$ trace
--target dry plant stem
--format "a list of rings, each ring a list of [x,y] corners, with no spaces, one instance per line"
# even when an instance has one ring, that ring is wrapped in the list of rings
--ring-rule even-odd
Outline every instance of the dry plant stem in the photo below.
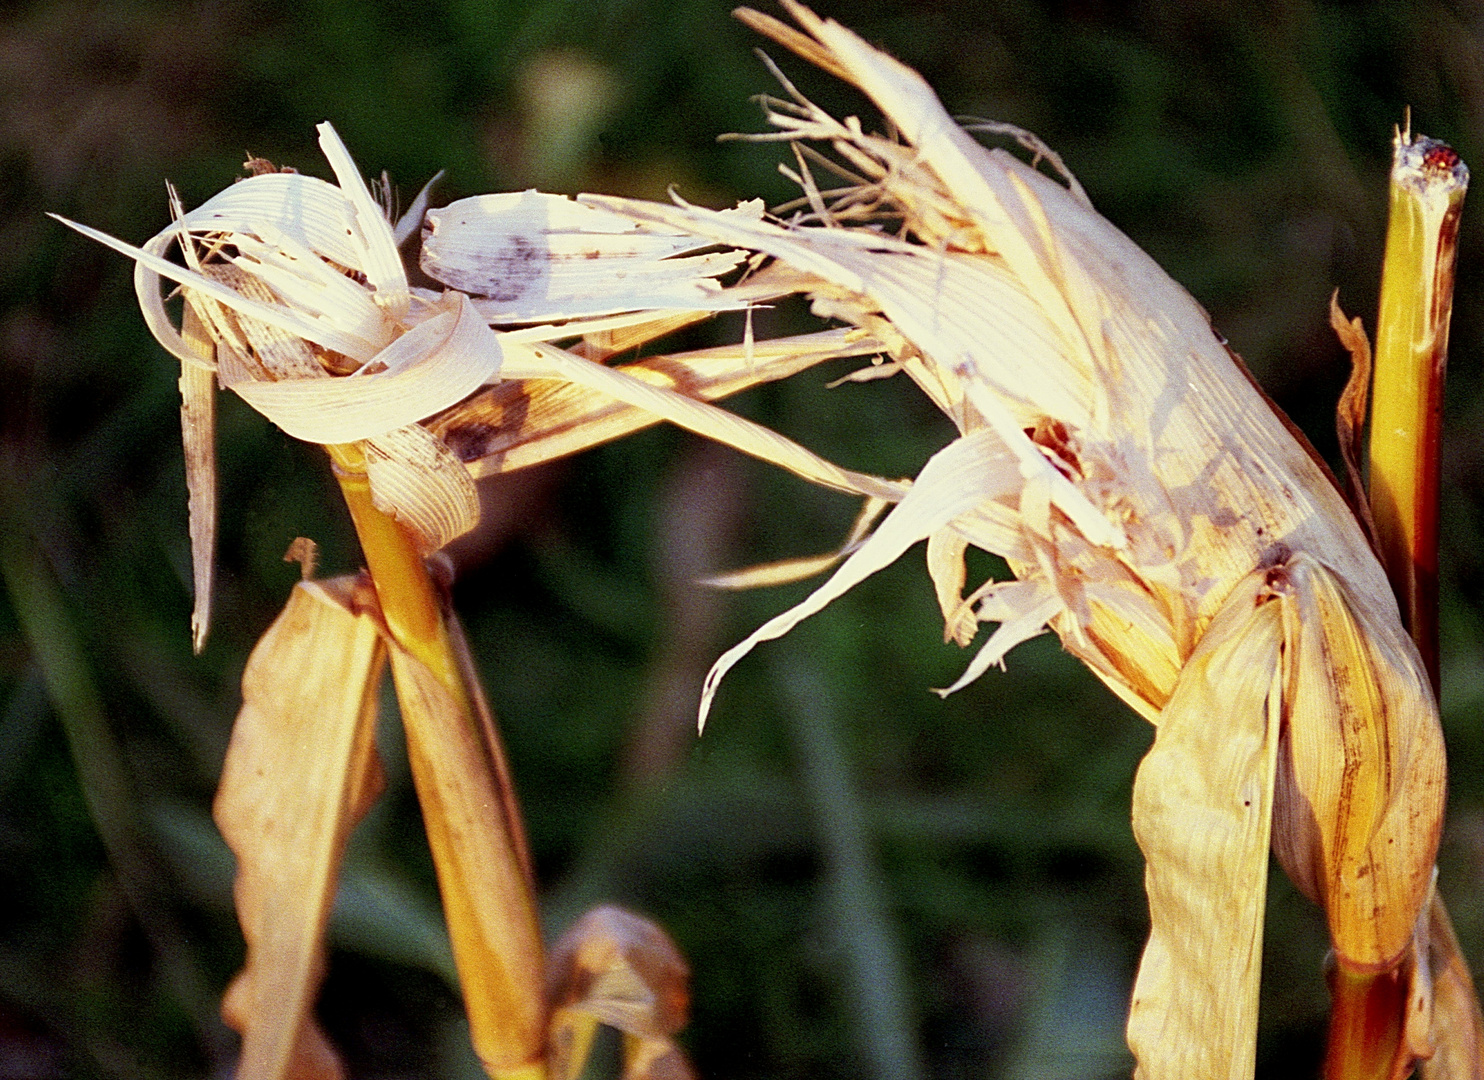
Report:
[[[1352,972],[1337,963],[1327,979],[1333,1000],[1324,1070],[1325,1080],[1387,1080],[1391,1078],[1402,1035],[1402,1020],[1408,1001],[1406,986],[1396,971],[1377,974]]]
[[[544,1076],[545,1008],[542,996],[544,956],[525,839],[499,743],[465,658],[461,636],[447,618],[419,549],[408,531],[374,505],[361,451],[355,444],[327,447],[358,534],[392,644],[391,661],[407,740],[409,760],[434,860],[475,1047],[489,1075],[497,1080],[535,1080]]]
[[[1407,131],[1397,131],[1390,185],[1388,226],[1377,329],[1369,458],[1369,500],[1378,546],[1407,628],[1418,647],[1435,695],[1439,688],[1438,601],[1438,500],[1442,402],[1458,228],[1469,172],[1449,146]],[[1340,964],[1330,978],[1333,1006],[1324,1073],[1327,1080],[1392,1077],[1410,1065],[1401,1049],[1407,992],[1397,971],[1370,973],[1348,971]],[[1434,916],[1448,920],[1440,900],[1433,899]]]
[[[1436,692],[1438,681],[1437,600],[1438,479],[1441,411],[1458,228],[1469,173],[1454,152],[1443,143],[1398,132],[1390,189],[1390,209],[1378,320],[1370,446],[1370,499],[1382,560],[1395,586],[1405,622],[1419,648]]]
[[[413,539],[396,521],[373,504],[363,452],[355,445],[327,445],[335,472],[355,524],[388,631],[395,642],[427,666],[445,687],[467,708],[469,704],[468,691],[463,682],[433,582]]]

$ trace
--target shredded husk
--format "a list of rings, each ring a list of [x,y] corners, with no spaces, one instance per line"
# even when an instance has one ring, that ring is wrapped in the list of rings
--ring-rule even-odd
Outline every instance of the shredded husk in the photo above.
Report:
[[[785,343],[706,351],[608,368],[600,360],[718,311],[746,308],[792,290],[764,273],[725,287],[716,278],[739,270],[746,256],[684,230],[666,230],[628,215],[533,191],[467,199],[427,214],[422,260],[427,273],[451,287],[440,294],[409,286],[396,247],[420,221],[387,222],[334,130],[324,123],[320,140],[339,185],[250,161],[254,174],[187,213],[171,193],[175,222],[138,249],[74,222],[66,224],[136,260],[135,288],[151,332],[180,360],[196,601],[192,632],[199,650],[208,626],[215,517],[210,373],[295,438],[332,445],[365,444],[377,504],[417,533],[421,548],[432,551],[475,526],[478,510],[471,478],[547,460],[665,418],[784,465],[804,476],[856,494],[895,501],[906,487],[842,470],[770,431],[709,406],[704,402],[838,355],[855,355],[878,348],[868,335],[829,333]],[[181,285],[187,309],[177,331],[160,290],[165,279]],[[722,213],[727,220],[757,221],[763,208],[756,201]],[[165,257],[178,244],[184,266]]]
[[[1325,909],[1339,962],[1357,971],[1401,965],[1428,899],[1443,802],[1443,754],[1436,704],[1369,541],[1319,460],[1264,398],[1193,299],[1091,207],[1074,181],[1058,183],[1001,150],[986,150],[949,118],[919,75],[793,2],[785,5],[813,42],[804,52],[862,88],[888,116],[899,139],[870,136],[854,118],[837,122],[785,84],[791,99],[769,103],[779,139],[824,141],[863,182],[825,198],[802,169],[807,205],[792,222],[727,218],[684,205],[663,209],[596,197],[589,202],[766,255],[817,282],[804,285],[818,313],[850,322],[889,345],[891,359],[958,424],[962,436],[928,462],[908,493],[822,588],[721,656],[705,684],[700,713],[704,720],[721,676],[758,642],[778,636],[924,537],[948,638],[966,644],[979,621],[1000,623],[951,692],[1000,661],[1012,646],[1048,626],[1122,698],[1161,729],[1134,807],[1134,827],[1150,864],[1152,930],[1130,1032],[1143,1077],[1250,1076],[1256,1019],[1261,893],[1270,829],[1284,866]],[[972,544],[1004,557],[1019,580],[966,587],[963,553]],[[1257,905],[1233,900],[1232,873],[1257,889]],[[1188,986],[1223,987],[1190,1003]],[[1257,605],[1242,590],[1260,586],[1269,599]],[[1229,823],[1208,836],[1204,814]],[[1156,798],[1155,775],[1176,786]],[[1231,689],[1209,681],[1227,671]]]

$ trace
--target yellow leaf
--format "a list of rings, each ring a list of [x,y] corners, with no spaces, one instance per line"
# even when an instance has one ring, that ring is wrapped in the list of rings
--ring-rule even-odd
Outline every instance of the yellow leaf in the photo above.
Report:
[[[1151,930],[1134,988],[1127,1037],[1139,1065],[1135,1075],[1146,1080],[1244,1080],[1254,1069],[1263,920],[1279,731],[1281,619],[1261,573],[1252,575],[1233,592],[1182,671],[1160,719],[1154,745],[1139,767],[1133,794],[1133,829],[1145,856]]]
[[[313,1018],[313,1006],[324,963],[323,934],[333,900],[339,865],[350,831],[380,791],[381,779],[373,742],[378,683],[386,657],[376,619],[366,613],[353,578],[297,584],[285,608],[252,652],[243,676],[243,705],[235,725],[214,807],[214,818],[239,862],[234,894],[248,951],[246,965],[230,986],[223,1008],[224,1018],[244,1035],[238,1075],[243,1080],[317,1080],[340,1077],[339,1063]]]

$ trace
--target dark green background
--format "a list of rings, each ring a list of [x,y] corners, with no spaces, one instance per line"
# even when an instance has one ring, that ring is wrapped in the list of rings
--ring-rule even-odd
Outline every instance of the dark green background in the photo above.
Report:
[[[228,1076],[234,1045],[214,1009],[242,951],[229,900],[231,864],[207,817],[247,652],[279,608],[298,572],[279,557],[296,534],[321,542],[326,573],[355,568],[356,547],[319,451],[291,441],[228,394],[221,398],[222,535],[216,629],[202,658],[188,649],[188,557],[173,364],[142,328],[125,261],[43,218],[52,209],[138,243],[166,224],[165,177],[194,206],[237,176],[246,151],[325,176],[312,125],[330,118],[368,175],[387,170],[407,200],[436,169],[449,169],[441,198],[529,186],[662,197],[669,183],[694,202],[789,198],[778,147],[714,142],[716,133],[762,128],[753,94],[774,90],[748,31],[708,0],[418,4],[396,1],[48,3],[6,4],[0,30],[0,495],[8,592],[0,602],[0,1078]],[[697,574],[833,546],[854,505],[674,430],[658,429],[491,488],[488,527],[460,547],[457,595],[506,736],[534,841],[549,932],[604,898],[626,903],[667,926],[694,965],[694,1019],[684,1037],[704,1077],[1097,1077],[1127,1074],[1121,1019],[1146,919],[1127,799],[1150,730],[1044,637],[946,703],[926,691],[954,679],[968,655],[941,643],[941,624],[916,552],[780,642],[763,646],[726,680],[704,739],[690,732],[699,680],[714,656],[807,587],[718,596],[689,583]],[[1171,3],[854,4],[821,6],[924,72],[952,110],[1031,127],[1063,154],[1098,206],[1190,288],[1279,401],[1330,453],[1332,404],[1348,368],[1324,319],[1329,291],[1372,320],[1392,125],[1410,103],[1415,127],[1484,162],[1484,8],[1476,3]],[[321,1012],[356,1077],[474,1076],[392,709],[383,742],[393,786],[352,847]],[[1445,691],[1453,793],[1441,878],[1467,949],[1484,959],[1484,560],[1478,544],[1483,488],[1478,310],[1482,214],[1467,211],[1462,241],[1445,472]],[[850,467],[909,476],[950,432],[904,380],[824,390],[839,363],[746,395],[734,405]],[[1322,925],[1280,875],[1271,888],[1260,1073],[1314,1076],[1325,1008]],[[829,108],[871,114],[859,97],[772,49],[801,87]],[[538,107],[540,85],[588,88],[566,117]],[[696,345],[737,331],[723,324],[691,336]]]

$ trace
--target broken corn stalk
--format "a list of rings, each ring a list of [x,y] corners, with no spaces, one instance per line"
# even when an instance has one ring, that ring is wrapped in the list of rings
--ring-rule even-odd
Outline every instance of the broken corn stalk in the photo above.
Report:
[[[1447,144],[1397,130],[1390,184],[1390,210],[1378,321],[1369,458],[1371,507],[1380,553],[1397,586],[1405,621],[1417,642],[1437,688],[1437,615],[1438,485],[1442,403],[1459,224],[1469,171]]]
[[[1458,228],[1469,172],[1450,146],[1411,133],[1409,116],[1406,131],[1396,130],[1390,188],[1389,220],[1380,305],[1371,434],[1369,504],[1378,550],[1395,590],[1406,625],[1417,644],[1435,692],[1439,685],[1437,585],[1439,459],[1442,399]],[[1414,961],[1432,972],[1431,1016],[1430,1039],[1419,1039],[1412,1023],[1413,1002],[1400,992],[1398,973],[1351,972],[1338,963],[1330,979],[1334,1003],[1325,1068],[1326,1078],[1404,1076],[1415,1056],[1424,1058],[1421,1071],[1425,1080],[1478,1076],[1484,1068],[1480,1050],[1484,1021],[1443,900],[1434,892],[1425,920],[1419,922]],[[1369,350],[1358,324],[1340,337],[1362,361]]]
[[[949,638],[967,644],[979,622],[998,623],[953,691],[1001,660],[1012,646],[1046,627],[1158,731],[1134,786],[1134,829],[1146,858],[1152,932],[1135,985],[1128,1035],[1142,1077],[1251,1077],[1254,1065],[1263,900],[1269,846],[1298,886],[1324,909],[1338,962],[1346,972],[1407,972],[1406,1000],[1430,1004],[1427,964],[1413,964],[1427,920],[1444,793],[1444,756],[1435,700],[1423,665],[1364,533],[1317,456],[1266,400],[1192,298],[1092,208],[1074,180],[1032,135],[1010,132],[1060,174],[1060,184],[1002,150],[986,150],[947,115],[920,77],[833,22],[786,3],[804,33],[746,9],[744,21],[861,88],[890,119],[897,138],[873,137],[853,118],[838,122],[784,83],[789,98],[769,103],[777,140],[824,143],[835,152],[841,187],[821,190],[803,153],[797,155],[805,208],[788,221],[728,218],[684,205],[663,210],[595,198],[592,204],[773,257],[821,313],[869,331],[962,432],[926,464],[907,495],[813,596],[767,623],[719,659],[703,690],[702,721],[722,675],[758,642],[778,637],[923,538]],[[1005,557],[1017,579],[980,584],[965,595],[964,553],[971,544]],[[1410,1047],[1427,1052],[1431,1011],[1409,1018]]]

